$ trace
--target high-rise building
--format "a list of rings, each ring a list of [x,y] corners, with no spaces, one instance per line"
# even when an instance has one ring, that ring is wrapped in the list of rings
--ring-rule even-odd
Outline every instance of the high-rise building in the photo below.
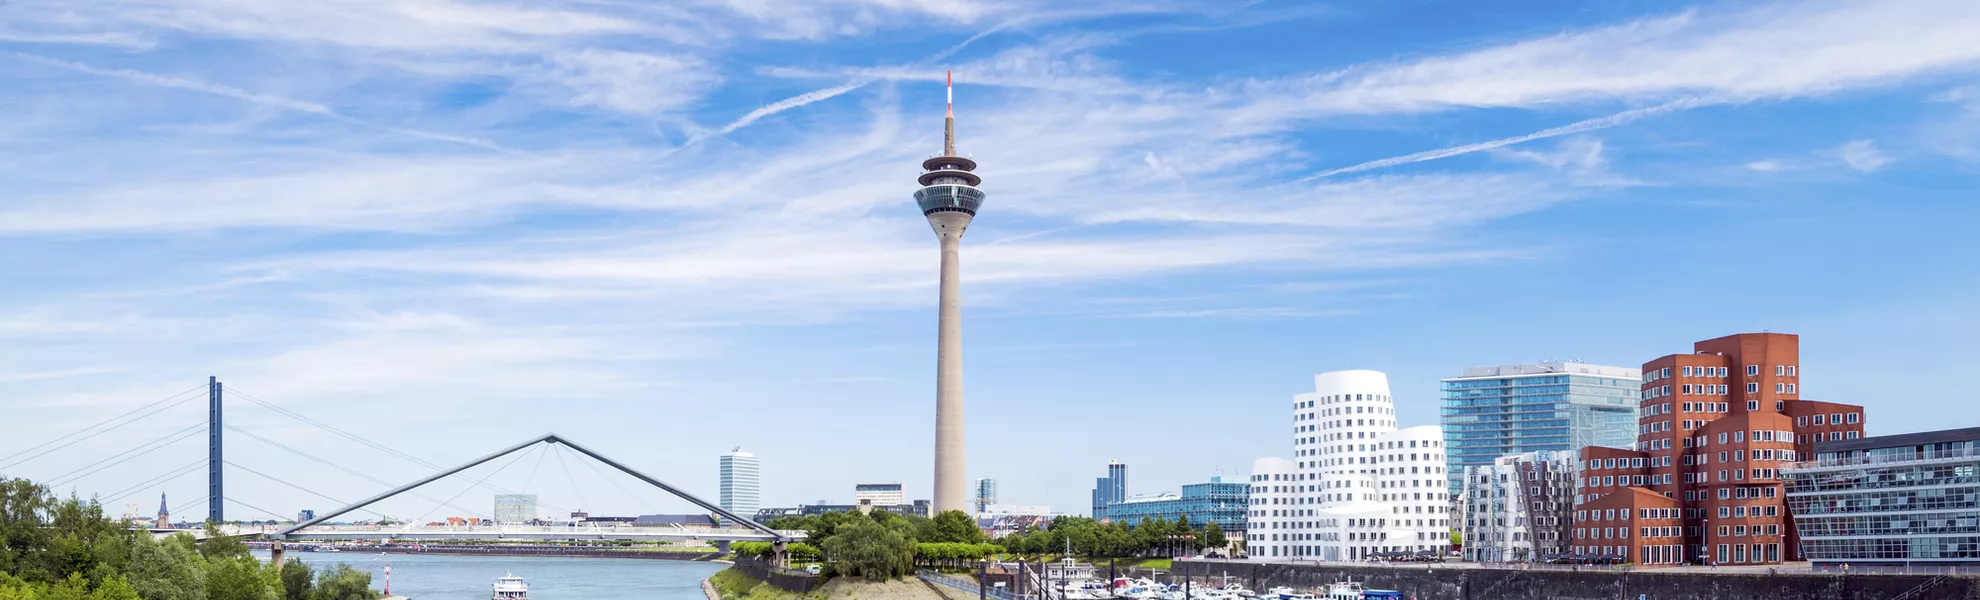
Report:
[[[1460,494],[1461,516],[1459,522],[1465,560],[1493,562],[1529,561],[1566,553],[1572,521],[1578,462],[1573,451],[1537,451],[1501,457],[1489,465],[1467,467],[1462,479],[1464,486]]]
[[[975,501],[976,513],[981,514],[987,511],[987,507],[997,503],[997,483],[995,479],[989,478],[982,478],[975,481]]]
[[[1634,449],[1584,448],[1575,519],[1575,552],[1616,558],[1642,565],[1697,563],[1768,564],[1803,560],[1791,517],[1784,505],[1782,467],[1813,453],[1816,440],[1858,440],[1864,427],[1862,406],[1802,400],[1798,389],[1799,338],[1792,334],[1746,333],[1697,342],[1692,353],[1663,356],[1644,364],[1637,442]]]
[[[494,509],[493,513],[495,521],[499,523],[524,523],[535,520],[537,516],[538,498],[533,494],[496,494],[494,498]]]
[[[855,484],[855,505],[886,506],[893,506],[907,504],[902,483],[870,483],[868,484]]]
[[[1360,560],[1383,554],[1407,552],[1441,556],[1449,549],[1450,514],[1443,432],[1435,425],[1398,429],[1386,374],[1377,371],[1355,370],[1317,374],[1316,392],[1295,396],[1292,403],[1294,459],[1264,458],[1254,462],[1247,544],[1250,554],[1259,557],[1303,557],[1320,560]]]
[[[1980,563],[1980,478],[1980,427],[1815,442],[1812,459],[1783,466],[1788,507],[1806,559],[1818,566],[1892,564],[1971,567]],[[1827,414],[1822,421],[1832,421],[1837,415]]]
[[[1186,519],[1192,527],[1200,529],[1209,523],[1215,523],[1232,538],[1242,535],[1246,527],[1250,485],[1242,481],[1225,481],[1219,476],[1213,476],[1206,482],[1182,485],[1180,494],[1166,493],[1155,496],[1137,496],[1110,503],[1106,509],[1108,519],[1130,525],[1135,525],[1146,519],[1160,518],[1173,523]]]
[[[1443,400],[1441,421],[1447,442],[1451,493],[1460,493],[1465,469],[1475,466],[1489,466],[1502,456],[1540,451],[1571,451],[1588,446],[1631,447],[1635,441],[1636,414],[1641,376],[1639,369],[1568,362],[1541,363],[1467,368],[1461,376],[1441,380]]]
[[[310,509],[303,509],[298,512],[297,521],[299,524],[316,518],[316,514],[314,510]]]
[[[723,509],[746,518],[752,517],[760,507],[760,459],[751,453],[743,451],[740,447],[736,447],[730,452],[719,457],[719,504]]]
[[[1110,461],[1107,470],[1107,476],[1096,478],[1096,485],[1092,492],[1091,513],[1094,519],[1107,519],[1107,507],[1112,503],[1127,499],[1127,465],[1117,461]]]
[[[959,277],[960,240],[986,197],[978,187],[982,178],[972,172],[977,166],[973,159],[956,155],[955,146],[952,81],[945,121],[944,154],[924,160],[918,182],[922,186],[915,194],[917,204],[938,237],[941,255],[938,330],[937,411],[934,486],[934,511],[969,510],[964,439],[963,389],[960,326],[961,299]]]

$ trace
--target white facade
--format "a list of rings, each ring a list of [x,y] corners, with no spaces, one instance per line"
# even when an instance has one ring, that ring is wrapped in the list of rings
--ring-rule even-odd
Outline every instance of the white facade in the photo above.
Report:
[[[884,484],[856,484],[855,489],[855,504],[877,506],[895,506],[907,504],[902,484],[896,483],[886,483]]]
[[[1539,560],[1566,552],[1579,463],[1573,451],[1538,451],[1500,457],[1492,465],[1468,467],[1464,475],[1459,526],[1463,533],[1465,560],[1491,562]]]
[[[1446,552],[1449,547],[1449,498],[1441,427],[1429,426],[1398,429],[1386,375],[1378,371],[1356,370],[1317,374],[1315,393],[1297,395],[1293,402],[1293,459],[1265,458],[1254,462],[1246,551],[1254,558],[1302,558],[1314,560],[1359,560],[1382,552]]]
[[[719,503],[722,508],[745,518],[753,518],[760,507],[760,462],[756,456],[737,447],[730,453],[720,456],[720,496]]]
[[[500,523],[525,523],[537,519],[538,498],[533,494],[495,494],[494,499],[494,519]]]

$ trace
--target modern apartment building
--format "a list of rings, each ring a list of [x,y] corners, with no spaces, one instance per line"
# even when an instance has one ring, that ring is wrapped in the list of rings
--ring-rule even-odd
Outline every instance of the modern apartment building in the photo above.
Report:
[[[1108,504],[1106,511],[1111,520],[1133,525],[1147,519],[1161,518],[1172,523],[1186,518],[1193,527],[1200,528],[1213,521],[1230,536],[1239,536],[1246,528],[1250,484],[1240,481],[1225,482],[1220,476],[1214,476],[1207,482],[1182,485],[1180,494],[1166,493],[1155,496],[1139,496]]]
[[[760,507],[760,460],[754,455],[737,447],[729,453],[722,455],[719,459],[719,504],[723,509],[740,516],[752,517]]]
[[[1455,494],[1462,489],[1462,477],[1468,467],[1491,465],[1502,456],[1541,451],[1572,451],[1586,446],[1632,447],[1636,439],[1635,431],[1641,372],[1634,368],[1602,366],[1568,361],[1467,368],[1461,376],[1441,380],[1442,396],[1441,420],[1449,456],[1450,491]]]
[[[1693,353],[1664,356],[1644,364],[1636,448],[1583,447],[1581,485],[1577,492],[1574,552],[1612,557],[1644,565],[1693,563],[1766,564],[1803,560],[1783,492],[1782,466],[1813,454],[1815,441],[1858,440],[1864,424],[1862,406],[1801,400],[1798,387],[1798,335],[1749,332],[1695,343]]]
[[[1095,519],[1107,519],[1107,505],[1127,499],[1127,465],[1116,461],[1110,461],[1107,470],[1107,476],[1096,479],[1096,485],[1092,492],[1091,516]]]
[[[1386,374],[1377,371],[1355,370],[1317,374],[1315,392],[1293,397],[1291,432],[1294,459],[1265,458],[1255,461],[1250,494],[1251,507],[1246,535],[1249,554],[1259,557],[1304,557],[1320,560],[1358,560],[1385,553],[1445,553],[1449,546],[1450,516],[1443,431],[1435,425],[1398,429]]]
[[[1539,451],[1501,457],[1489,465],[1468,467],[1462,478],[1460,530],[1465,560],[1486,562],[1529,561],[1568,553],[1578,466],[1575,453],[1570,451]]]
[[[902,483],[869,483],[867,484],[856,484],[855,489],[854,500],[856,505],[883,506],[895,506],[907,504]]]
[[[990,478],[983,478],[975,481],[974,487],[975,495],[974,504],[976,513],[981,514],[985,512],[989,506],[997,504],[997,480]]]
[[[538,497],[533,494],[496,494],[493,498],[493,515],[496,522],[501,523],[526,523],[537,519]]]
[[[1980,428],[1958,429],[1818,442],[1811,460],[1783,466],[1788,507],[1806,559],[1817,565],[1858,564],[1894,564],[1971,567],[1980,563],[1980,443]]]

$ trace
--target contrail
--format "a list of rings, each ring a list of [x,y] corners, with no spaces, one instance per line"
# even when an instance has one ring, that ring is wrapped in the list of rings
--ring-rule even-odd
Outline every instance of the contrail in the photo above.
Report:
[[[794,96],[757,108],[711,133],[693,136],[682,147],[691,146],[710,137],[725,135],[748,126],[763,118],[791,109],[839,96],[873,83],[876,79],[872,77],[859,77],[833,87],[815,90]],[[947,59],[973,43],[1018,22],[1011,19],[976,34],[946,49],[921,60],[914,64],[927,64]]]
[[[1712,103],[1702,98],[1690,97],[1655,106],[1630,110],[1608,116],[1591,119],[1524,135],[1376,160],[1321,172],[1293,181],[1300,183],[1342,174],[1372,170],[1399,165],[1433,160],[1569,134],[1609,128],[1644,118],[1696,107]]]
[[[22,60],[92,75],[115,78],[158,86],[191,91],[230,98],[256,104],[312,114],[360,126],[398,134],[476,146],[506,152],[516,152],[490,140],[386,125],[360,119],[343,114],[325,105],[186,78],[161,75],[137,70],[101,68],[77,62],[18,52],[13,52],[13,56]]]

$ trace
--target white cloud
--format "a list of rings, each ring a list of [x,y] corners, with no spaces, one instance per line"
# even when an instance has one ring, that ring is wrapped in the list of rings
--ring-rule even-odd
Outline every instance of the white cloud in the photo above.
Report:
[[[1683,95],[1735,102],[1814,95],[1885,84],[1928,73],[1969,68],[1980,58],[1980,5],[1963,0],[1912,0],[1869,3],[1834,1],[1782,2],[1732,10],[1702,10],[1393,64],[1359,66],[1267,88],[1278,94],[1306,90],[1299,101],[1307,111],[1354,114],[1437,111],[1477,107],[1536,107],[1593,101],[1668,101]]]
[[[1892,161],[1890,157],[1881,151],[1872,140],[1854,140],[1844,144],[1836,150],[1843,162],[1850,168],[1863,173],[1870,173],[1878,171]]]
[[[700,58],[592,49],[586,49],[575,53],[554,55],[556,74],[551,79],[573,90],[571,103],[581,106],[594,106],[628,113],[654,113],[679,109],[697,100],[722,79],[713,66]]]
[[[1748,162],[1745,166],[1749,170],[1766,173],[1769,173],[1781,171],[1784,167],[1783,163],[1779,160],[1775,159]]]

